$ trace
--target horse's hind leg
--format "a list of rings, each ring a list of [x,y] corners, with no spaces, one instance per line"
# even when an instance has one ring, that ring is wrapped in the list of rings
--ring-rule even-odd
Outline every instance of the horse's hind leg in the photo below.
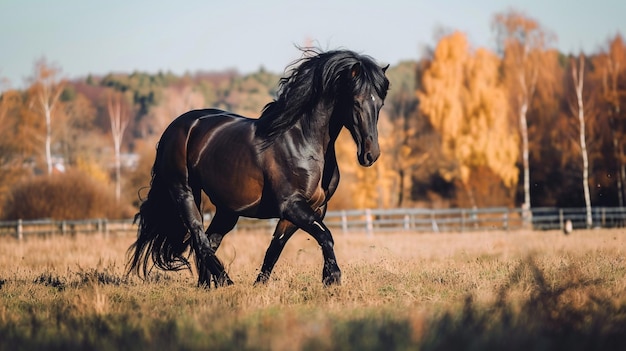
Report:
[[[206,231],[206,237],[208,238],[209,246],[214,253],[216,252],[219,247],[224,236],[233,229],[238,219],[239,216],[229,211],[223,211],[218,209],[209,226]],[[224,269],[216,275],[213,275],[213,280],[217,286],[228,285],[234,284]]]
[[[215,255],[215,251],[211,249],[209,240],[204,233],[202,221],[202,215],[197,205],[191,189],[188,185],[179,184],[173,186],[170,190],[170,194],[177,204],[181,218],[190,232],[192,245],[195,255],[199,278],[198,283],[199,286],[210,286],[212,276],[220,276],[224,270],[223,265]],[[232,284],[229,278],[224,284]]]
[[[255,285],[261,283],[267,283],[274,266],[278,259],[286,243],[298,228],[292,223],[282,218],[278,223],[276,227],[270,244],[266,252],[266,253],[261,270],[255,281]]]

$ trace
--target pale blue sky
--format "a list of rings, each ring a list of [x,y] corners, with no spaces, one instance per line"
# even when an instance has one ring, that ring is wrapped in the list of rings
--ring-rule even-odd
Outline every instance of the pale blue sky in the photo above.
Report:
[[[348,1],[318,0],[213,1],[207,0],[178,0],[174,1],[122,0],[97,1],[83,0],[0,0],[0,77],[9,78],[12,87],[23,88],[26,77],[32,74],[34,61],[43,56],[60,67],[66,78],[84,77],[90,73],[99,75],[111,72],[131,72],[137,70],[150,72],[169,71],[179,74],[201,70],[207,71],[234,68],[244,73],[253,71],[262,66],[280,74],[290,62],[299,57],[295,44],[304,44],[307,37],[324,49],[347,48],[373,56],[382,63],[395,64],[402,60],[419,58],[424,47],[434,44],[433,34],[438,27],[462,30],[467,33],[473,46],[495,47],[490,25],[493,14],[513,7],[538,20],[558,37],[557,47],[564,52],[595,52],[612,36],[619,31],[626,35],[626,0],[579,1],[575,0],[429,0],[352,0]]]

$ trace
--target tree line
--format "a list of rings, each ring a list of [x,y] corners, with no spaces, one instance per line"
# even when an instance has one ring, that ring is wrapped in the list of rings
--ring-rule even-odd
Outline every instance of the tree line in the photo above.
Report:
[[[408,206],[451,207],[520,206],[525,209],[540,207],[624,206],[626,175],[626,114],[621,107],[626,97],[626,44],[619,33],[610,38],[598,52],[570,56],[554,50],[555,36],[534,19],[515,10],[493,15],[492,27],[496,38],[495,50],[471,47],[466,35],[458,30],[440,34],[435,46],[419,58],[392,66],[387,72],[392,85],[379,122],[382,156],[373,168],[361,169],[355,161],[355,147],[348,134],[340,136],[337,145],[342,181],[330,208],[384,208]],[[25,198],[44,197],[47,177],[70,188],[82,179],[89,183],[80,189],[96,188],[108,216],[131,216],[150,181],[150,170],[159,136],[172,119],[192,108],[217,107],[255,118],[275,95],[280,75],[263,69],[245,76],[235,71],[202,72],[180,76],[169,73],[110,74],[73,80],[62,80],[62,69],[43,58],[36,62],[26,90],[4,90],[0,99],[0,218],[27,217],[34,204],[25,205]]]

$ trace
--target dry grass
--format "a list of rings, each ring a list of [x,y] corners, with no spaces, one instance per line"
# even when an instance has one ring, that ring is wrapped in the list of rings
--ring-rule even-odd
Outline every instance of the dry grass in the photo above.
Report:
[[[130,236],[90,236],[33,238],[20,242],[10,238],[0,238],[0,349],[201,349],[250,350],[421,349],[427,350],[448,349],[618,349],[626,346],[626,229],[581,231],[567,237],[558,232],[532,232],[447,234],[383,233],[368,237],[364,234],[335,234],[337,256],[343,272],[343,286],[324,288],[321,283],[321,253],[316,243],[304,233],[298,232],[288,244],[267,286],[252,287],[269,240],[269,234],[236,232],[225,238],[219,253],[236,285],[209,291],[195,287],[196,277],[188,272],[153,272],[148,282],[124,275],[125,251],[133,240]]]

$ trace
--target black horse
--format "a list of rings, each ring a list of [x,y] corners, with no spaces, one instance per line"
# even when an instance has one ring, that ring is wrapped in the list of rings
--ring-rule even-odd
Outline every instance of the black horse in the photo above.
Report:
[[[322,221],[329,201],[340,182],[334,144],[343,126],[349,130],[357,146],[358,161],[363,166],[371,166],[380,155],[377,127],[378,116],[390,85],[383,68],[377,65],[372,58],[349,51],[339,50],[326,52],[308,51],[310,55],[298,61],[288,76],[281,78],[277,99],[265,106],[259,119],[252,119],[216,109],[194,110],[179,116],[165,130],[158,144],[150,190],[136,217],[139,221],[138,238],[128,251],[128,271],[147,276],[150,257],[156,267],[165,270],[191,268],[185,254],[190,245],[193,251],[199,276],[198,285],[210,287],[212,280],[216,286],[232,284],[222,264],[215,255],[222,239],[235,225],[240,216],[259,218],[280,218],[255,283],[266,282],[287,241],[299,227],[309,233],[321,246],[324,259],[323,284],[340,284],[341,275],[333,249],[334,242],[330,231]],[[201,209],[201,190],[206,193],[217,209],[205,234]]]

